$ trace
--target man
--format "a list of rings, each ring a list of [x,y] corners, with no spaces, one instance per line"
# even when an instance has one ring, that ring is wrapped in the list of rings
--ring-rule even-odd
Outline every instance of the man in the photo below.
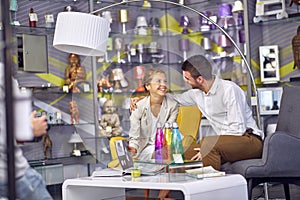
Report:
[[[220,170],[222,164],[226,162],[234,162],[240,160],[256,158],[261,157],[262,149],[262,139],[263,133],[258,128],[254,119],[250,108],[246,101],[246,97],[244,91],[237,85],[230,81],[223,80],[213,75],[211,63],[202,55],[198,55],[188,58],[182,65],[183,74],[185,81],[194,88],[182,94],[168,95],[178,102],[181,106],[196,105],[209,122],[212,128],[209,136],[203,137],[200,143],[195,146],[191,146],[185,153],[185,159],[202,160],[204,166],[211,166],[218,170]],[[195,150],[198,151],[195,156]]]
[[[21,148],[17,145],[15,145],[15,164],[16,186],[16,196],[18,199],[43,200],[52,200],[52,198],[48,192],[46,188],[45,182],[40,174],[30,167],[26,159],[23,155]],[[0,116],[0,199],[7,196],[7,190],[8,192],[7,184],[8,180],[7,173],[7,155],[6,136],[5,113],[1,111]],[[38,137],[46,133],[47,127],[46,116],[35,118],[36,111],[32,111],[31,116],[27,116],[25,113],[21,111],[18,113],[24,117],[30,117],[32,130],[34,136]],[[4,98],[4,79],[3,72],[4,67],[2,63],[0,63],[0,109],[5,111]],[[13,80],[13,88],[17,93],[18,91],[17,85]]]

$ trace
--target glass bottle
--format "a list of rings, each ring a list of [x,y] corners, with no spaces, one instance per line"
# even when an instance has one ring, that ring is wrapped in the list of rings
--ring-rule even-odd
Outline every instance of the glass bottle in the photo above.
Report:
[[[166,124],[165,122],[164,137],[165,142],[166,156],[166,160],[170,161],[171,159],[171,150],[172,136],[172,132],[171,123],[167,122]]]
[[[182,137],[180,132],[178,128],[178,124],[175,122],[173,122],[172,136],[171,151],[172,158],[172,162],[179,163],[183,162],[184,158],[184,151],[182,141]]]
[[[162,162],[163,160],[163,155],[164,139],[164,134],[163,132],[161,123],[157,123],[157,127],[155,139],[155,161],[158,162]]]
[[[38,20],[37,14],[35,13],[33,8],[30,8],[29,19],[29,26],[32,27],[36,27],[36,23]]]

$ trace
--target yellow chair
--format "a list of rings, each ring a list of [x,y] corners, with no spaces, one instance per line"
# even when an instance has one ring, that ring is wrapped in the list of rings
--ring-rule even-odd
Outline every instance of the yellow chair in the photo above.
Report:
[[[112,161],[108,163],[108,168],[120,168],[120,166],[117,154],[116,148],[115,141],[122,140],[127,140],[127,138],[120,136],[114,136],[116,137],[111,137],[109,143],[110,147],[111,157]]]
[[[183,146],[187,148],[191,145],[196,143],[198,138],[198,133],[201,119],[202,115],[200,111],[197,106],[181,106],[178,111],[178,115],[176,121],[178,123],[179,129],[182,135],[184,136],[183,141]],[[127,140],[127,138],[121,136],[117,136],[115,137],[111,137],[109,144],[110,145],[111,157],[112,161],[108,163],[108,167],[111,168],[116,168],[120,167],[116,150],[115,141],[120,140]]]
[[[181,133],[184,136],[183,141],[183,146],[189,146],[197,142],[200,124],[201,118],[202,118],[202,114],[198,108],[197,106],[180,106],[179,109],[177,119],[178,126]]]

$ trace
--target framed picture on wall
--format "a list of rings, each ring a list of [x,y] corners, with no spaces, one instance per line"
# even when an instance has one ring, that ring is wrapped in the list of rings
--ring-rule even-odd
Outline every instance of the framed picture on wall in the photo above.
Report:
[[[261,81],[264,83],[272,83],[277,82],[280,80],[279,69],[279,54],[278,47],[277,45],[274,45],[270,46],[261,46],[259,47],[260,63],[260,69]]]

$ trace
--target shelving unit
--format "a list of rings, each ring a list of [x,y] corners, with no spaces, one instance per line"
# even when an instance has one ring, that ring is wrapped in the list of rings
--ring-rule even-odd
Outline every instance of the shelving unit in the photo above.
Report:
[[[223,78],[230,79],[242,85],[247,85],[246,78],[246,73],[241,70],[241,59],[233,47],[218,48],[218,37],[220,33],[217,29],[204,32],[200,32],[199,16],[182,7],[159,2],[151,2],[151,9],[141,9],[142,2],[136,2],[116,7],[110,9],[113,19],[111,26],[112,50],[108,50],[106,62],[99,62],[102,58],[96,57],[92,58],[81,56],[81,65],[85,67],[87,72],[87,81],[92,85],[92,90],[87,93],[65,93],[61,90],[64,83],[64,71],[68,63],[68,54],[60,52],[52,47],[54,28],[45,28],[44,16],[46,12],[54,14],[55,21],[57,13],[63,11],[64,7],[69,5],[76,7],[78,11],[87,12],[115,3],[114,1],[91,1],[81,0],[76,2],[72,1],[31,1],[23,0],[18,2],[19,10],[13,13],[14,20],[19,20],[20,26],[12,26],[16,35],[22,34],[43,35],[47,37],[48,68],[48,73],[32,73],[16,70],[16,77],[22,87],[33,89],[34,97],[34,104],[36,109],[51,112],[62,112],[63,125],[52,125],[48,133],[53,142],[54,160],[70,156],[72,145],[67,141],[75,129],[84,141],[83,150],[89,150],[94,157],[96,162],[104,163],[109,160],[109,156],[100,151],[109,140],[98,135],[99,130],[98,115],[99,104],[97,100],[112,99],[117,103],[119,116],[126,136],[129,130],[128,98],[133,95],[138,83],[134,76],[134,66],[144,65],[146,69],[153,67],[159,67],[166,70],[170,84],[169,88],[174,92],[179,93],[185,91],[189,88],[183,80],[180,67],[184,55],[179,46],[179,40],[184,39],[190,44],[186,52],[186,56],[191,56],[195,54],[206,54],[215,60],[216,64],[220,66],[219,73]],[[102,76],[108,78],[114,68],[121,68],[128,83],[127,87],[122,88],[121,92],[110,91],[106,93],[98,92],[97,79]],[[137,16],[145,16],[148,22],[152,18],[158,19],[162,35],[139,35],[134,31]],[[122,62],[118,64],[117,53],[114,43],[116,38],[121,38],[125,44],[135,45],[143,44],[143,57],[141,61],[138,50],[136,56],[131,56],[129,63],[126,49],[122,48],[119,53]],[[185,5],[201,11],[209,10],[213,13],[217,13],[218,5],[222,2],[230,3],[227,1],[212,1],[218,3],[212,6],[212,2],[202,1],[191,1]],[[43,160],[42,143],[25,144],[25,154],[31,160]],[[70,116],[69,104],[70,100],[76,100],[79,106],[80,118],[80,124],[70,125]],[[118,22],[118,13],[119,9],[128,9],[130,16],[129,21],[126,25],[127,34],[122,34],[122,24]],[[28,27],[28,12],[32,6],[38,15],[39,20],[36,27]],[[182,34],[182,28],[179,24],[182,15],[187,15],[192,23],[188,26],[189,34]],[[201,47],[201,42],[204,36],[212,39],[212,49],[207,51]],[[236,39],[239,30],[245,29],[242,25],[227,27],[228,32]],[[149,50],[150,42],[158,42],[158,51]],[[228,53],[220,55],[220,50]],[[236,19],[236,13],[232,19]],[[245,46],[241,44],[241,49]]]

